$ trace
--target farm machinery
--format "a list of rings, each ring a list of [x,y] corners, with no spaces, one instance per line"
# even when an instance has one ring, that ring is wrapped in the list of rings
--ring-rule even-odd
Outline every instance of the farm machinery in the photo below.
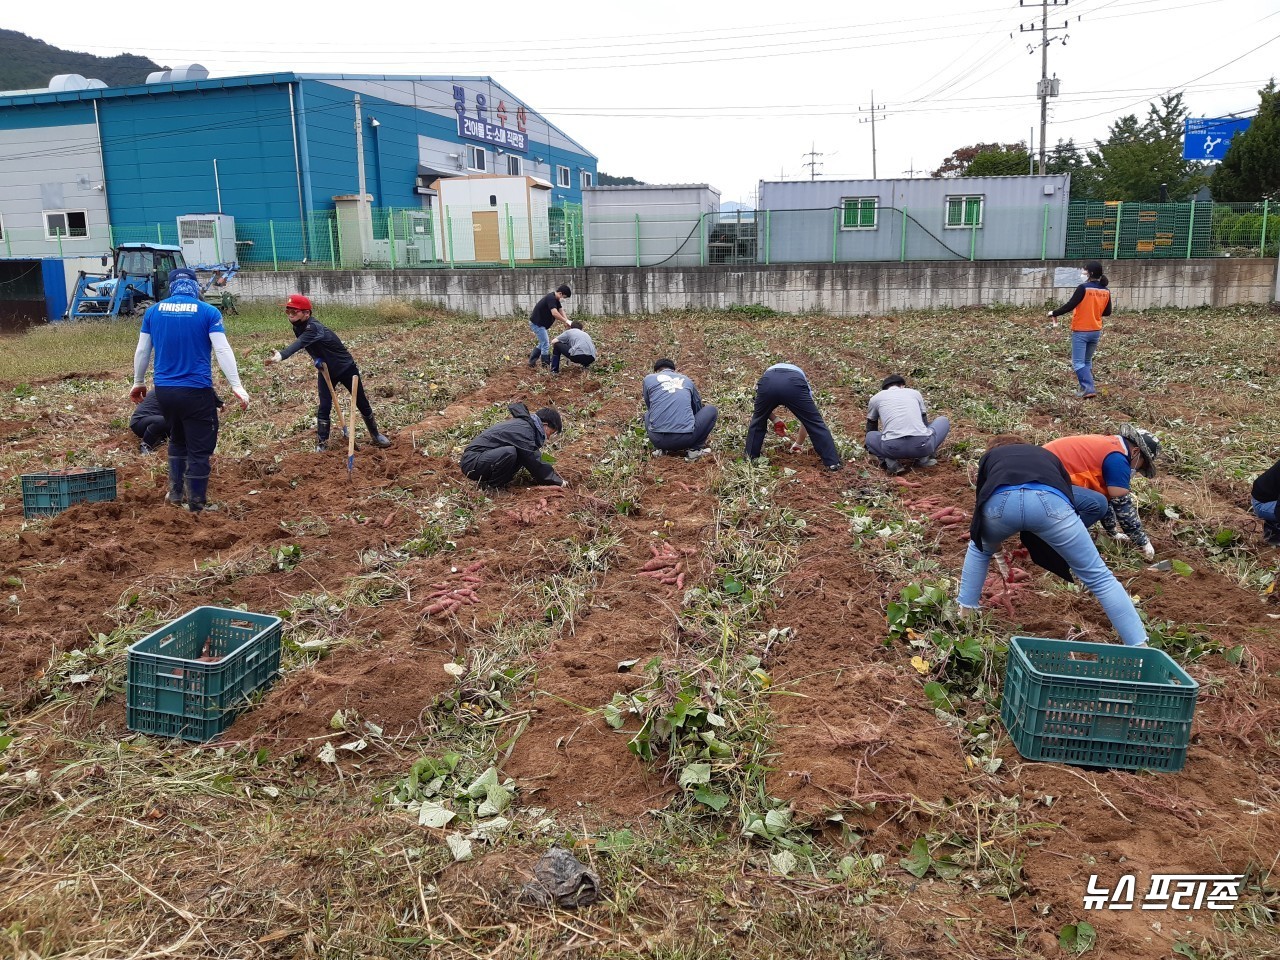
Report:
[[[181,248],[177,246],[146,243],[120,243],[112,253],[110,270],[102,273],[79,272],[67,315],[69,319],[101,319],[140,314],[149,304],[166,296],[169,271],[186,265]],[[101,261],[104,267],[108,267],[108,257],[104,256]]]

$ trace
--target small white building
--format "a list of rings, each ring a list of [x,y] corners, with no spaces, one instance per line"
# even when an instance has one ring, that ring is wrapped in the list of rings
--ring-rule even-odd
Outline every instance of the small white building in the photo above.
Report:
[[[429,187],[437,193],[434,205],[436,258],[447,263],[501,263],[545,260],[551,257],[549,213],[552,184],[535,176],[477,175],[437,179]]]
[[[583,189],[583,227],[586,266],[695,266],[703,263],[704,217],[720,213],[720,192],[707,184],[644,185],[587,187]]]

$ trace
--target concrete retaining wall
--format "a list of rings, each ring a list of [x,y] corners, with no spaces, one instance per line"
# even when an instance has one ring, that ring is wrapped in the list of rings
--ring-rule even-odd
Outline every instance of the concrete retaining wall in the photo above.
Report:
[[[668,309],[723,308],[738,305],[762,305],[785,313],[819,312],[837,316],[856,316],[900,310],[1003,304],[1034,306],[1065,301],[1072,288],[1054,285],[1055,267],[1080,268],[1080,263],[1060,261],[1002,261],[967,263],[860,263],[654,269],[638,268],[582,268],[574,270],[478,270],[241,272],[230,288],[243,299],[282,302],[290,292],[303,292],[318,303],[369,304],[388,298],[426,301],[454,310],[496,317],[529,311],[538,298],[561,283],[569,283],[575,292],[569,308],[599,315],[643,314]],[[1105,264],[1118,310],[1270,303],[1277,291],[1277,258],[1215,259],[1167,261],[1116,261]]]

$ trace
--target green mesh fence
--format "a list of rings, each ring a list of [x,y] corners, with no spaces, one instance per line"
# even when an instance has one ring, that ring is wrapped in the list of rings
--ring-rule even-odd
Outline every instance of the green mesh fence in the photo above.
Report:
[[[234,250],[243,270],[332,269],[408,269],[578,267],[586,265],[589,239],[591,265],[632,267],[792,263],[1039,259],[1089,260],[1275,256],[1280,250],[1280,217],[1270,200],[1251,203],[1146,203],[1086,201],[1028,207],[995,206],[972,196],[958,216],[950,216],[947,206],[878,206],[864,198],[832,208],[669,214],[593,215],[588,223],[579,204],[530,208],[497,203],[483,207],[444,205],[438,209],[374,208],[362,215],[330,210],[301,219],[237,220]],[[102,226],[50,236],[42,230],[0,228],[0,258],[99,257],[123,241],[179,245],[176,222]],[[190,246],[182,245],[188,262],[195,262]]]

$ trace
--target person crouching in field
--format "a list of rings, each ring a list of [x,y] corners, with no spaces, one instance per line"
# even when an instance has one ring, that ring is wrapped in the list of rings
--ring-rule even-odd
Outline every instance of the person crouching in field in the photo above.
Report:
[[[576,318],[570,322],[569,328],[551,340],[552,350],[551,373],[559,374],[561,358],[566,357],[573,363],[585,369],[589,367],[597,358],[596,348],[591,338],[585,331],[581,320]]]
[[[350,391],[360,372],[353,357],[336,334],[313,317],[311,299],[299,294],[292,294],[283,307],[297,339],[281,351],[275,351],[264,363],[268,365],[282,362],[300,350],[305,350],[312,358],[317,371],[318,404],[317,409],[317,451],[325,451],[331,428],[330,415],[334,398],[330,391],[330,382],[334,385],[341,383]],[[372,443],[379,448],[391,447],[391,440],[380,432],[367,396],[365,381],[362,376],[355,392],[355,403],[362,415]],[[323,376],[327,366],[329,381]]]
[[[920,467],[936,466],[936,453],[949,434],[950,420],[942,415],[929,422],[927,407],[920,392],[908,387],[904,377],[895,373],[884,380],[880,391],[871,398],[867,413],[865,446],[890,476],[904,472],[903,461],[913,461]]]
[[[654,457],[684,451],[688,460],[695,460],[711,452],[706,446],[709,437],[717,422],[718,412],[715,406],[703,403],[697,387],[689,377],[676,371],[676,364],[671,359],[663,358],[654,362],[653,371],[645,377],[642,385],[645,410],[644,422],[648,439],[654,447]]]
[[[1280,522],[1277,518],[1277,502],[1280,498],[1280,460],[1255,480],[1251,490],[1252,512],[1263,521],[1263,541],[1270,546],[1280,546]]]
[[[1069,582],[1074,573],[1098,599],[1125,646],[1146,646],[1147,634],[1131,598],[1104,563],[1086,527],[1076,512],[1071,481],[1061,461],[1045,448],[1018,442],[990,448],[978,463],[976,503],[962,573],[958,599],[962,614],[977,611],[992,558],[1006,538],[1018,533],[1034,562]]]
[[[567,487],[568,483],[541,456],[540,449],[552,436],[561,433],[562,423],[559,413],[551,408],[543,408],[531,415],[525,404],[516,402],[507,406],[511,419],[495,425],[484,431],[467,446],[461,457],[461,470],[467,478],[489,487],[504,487],[511,483],[520,469],[525,468],[536,484]]]
[[[831,434],[815,402],[810,384],[802,369],[790,363],[778,363],[768,368],[757,383],[753,415],[747,430],[745,455],[750,461],[760,457],[768,424],[779,420],[772,414],[778,406],[783,406],[796,416],[801,425],[801,432],[791,447],[792,452],[799,452],[807,435],[812,441],[814,449],[830,471],[839,471],[843,465]]]

